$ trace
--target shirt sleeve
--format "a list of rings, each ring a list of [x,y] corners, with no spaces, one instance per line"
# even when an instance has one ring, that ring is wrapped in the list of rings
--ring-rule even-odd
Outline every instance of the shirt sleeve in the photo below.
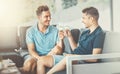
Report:
[[[56,44],[60,42],[59,33],[58,29],[55,31],[57,31],[56,34]]]
[[[96,36],[94,41],[93,48],[101,48],[102,50],[103,47],[105,35],[102,31],[101,33]]]
[[[26,33],[26,43],[28,44],[29,43],[33,43],[34,42],[33,39],[33,34],[31,30],[29,28]]]

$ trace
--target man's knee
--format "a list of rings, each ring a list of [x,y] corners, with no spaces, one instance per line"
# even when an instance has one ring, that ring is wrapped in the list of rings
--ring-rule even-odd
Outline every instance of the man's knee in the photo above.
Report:
[[[26,61],[25,59],[24,65],[30,65],[35,62],[34,59],[27,59]]]
[[[34,65],[36,65],[36,61],[35,60],[31,58],[32,59],[27,59],[24,63],[24,67],[23,65],[24,70],[29,71],[31,70]]]
[[[39,65],[43,66],[52,67],[53,65],[53,58],[50,56],[42,56],[37,62],[37,67]]]
[[[37,65],[44,65],[46,61],[46,59],[45,61],[46,57],[40,57],[38,61],[37,60]]]

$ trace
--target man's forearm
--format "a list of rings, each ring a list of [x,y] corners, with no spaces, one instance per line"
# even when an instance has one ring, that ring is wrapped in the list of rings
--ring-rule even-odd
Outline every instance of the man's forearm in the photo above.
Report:
[[[47,54],[49,55],[62,54],[62,48],[58,46],[56,46]]]
[[[37,59],[40,57],[35,51],[29,51],[30,55]]]
[[[63,50],[63,40],[62,38],[59,42],[60,43],[56,43],[58,44],[48,53],[48,55],[61,54],[62,54]]]
[[[70,43],[70,45],[73,51],[77,46],[77,45],[72,36],[71,36],[69,37],[68,38],[68,39]]]
[[[63,51],[61,47],[60,46],[56,46],[56,52],[57,50],[56,54],[62,54]]]
[[[58,53],[58,54],[62,54],[63,50],[64,42],[63,44],[63,39],[59,39],[61,40],[59,42],[56,46]]]

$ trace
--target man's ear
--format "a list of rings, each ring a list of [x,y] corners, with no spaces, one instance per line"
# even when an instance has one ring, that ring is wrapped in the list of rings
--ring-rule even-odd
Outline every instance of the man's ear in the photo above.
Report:
[[[90,17],[91,21],[94,22],[94,18],[92,17]]]
[[[90,18],[91,20],[95,20],[94,19],[91,15]]]

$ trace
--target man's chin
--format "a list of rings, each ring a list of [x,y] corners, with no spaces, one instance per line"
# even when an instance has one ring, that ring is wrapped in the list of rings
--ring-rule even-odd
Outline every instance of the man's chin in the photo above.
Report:
[[[50,24],[46,24],[47,28],[49,25]]]

